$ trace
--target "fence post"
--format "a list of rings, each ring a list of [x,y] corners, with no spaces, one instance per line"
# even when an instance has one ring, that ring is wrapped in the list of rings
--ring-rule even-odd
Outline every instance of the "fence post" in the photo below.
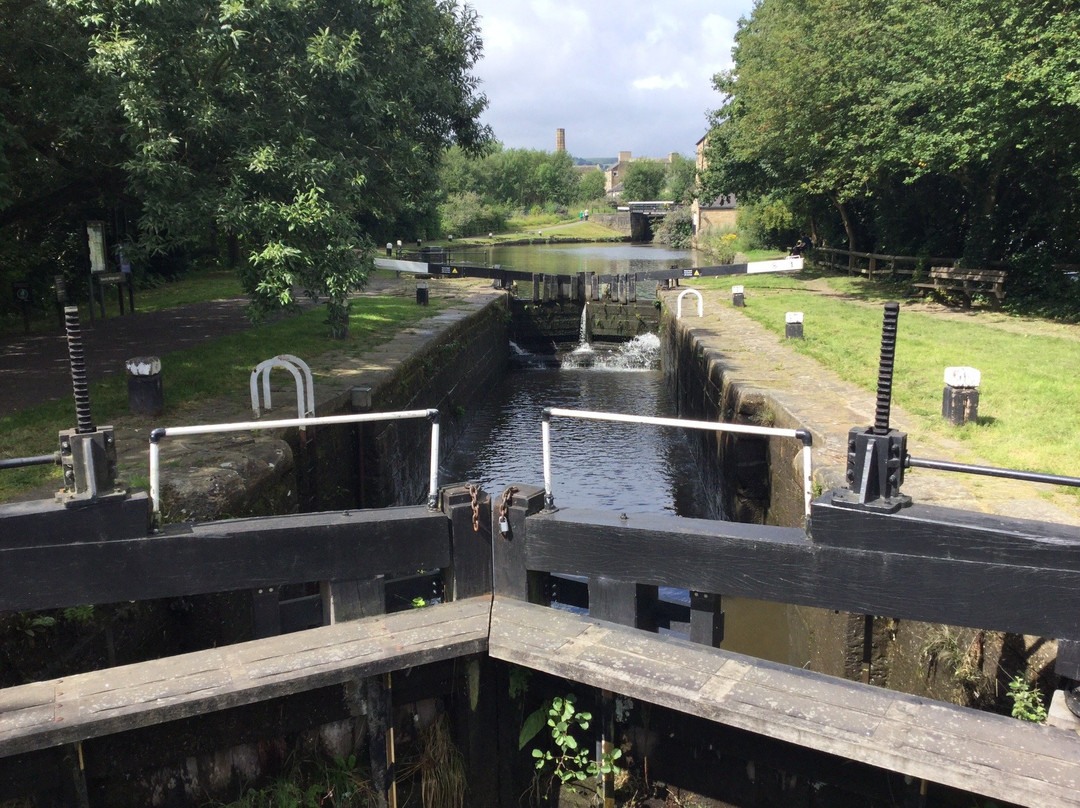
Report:
[[[588,585],[589,593],[589,615],[594,618],[650,631],[657,631],[656,606],[658,599],[658,586],[617,580],[601,576],[590,576]]]
[[[545,490],[541,487],[521,485],[508,487],[500,498],[492,503],[491,513],[494,568],[493,581],[495,594],[535,603],[546,603],[545,593],[548,576],[547,571],[533,572],[527,570],[526,541],[526,517],[543,510]]]
[[[451,566],[446,572],[444,584],[448,601],[491,593],[492,587],[491,547],[492,525],[490,496],[475,485],[462,484],[443,487],[441,492],[442,510],[449,518],[451,531]]]

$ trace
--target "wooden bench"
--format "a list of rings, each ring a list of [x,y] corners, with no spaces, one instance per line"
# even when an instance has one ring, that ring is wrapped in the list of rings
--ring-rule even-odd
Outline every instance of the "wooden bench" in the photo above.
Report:
[[[930,283],[915,283],[914,287],[939,291],[956,291],[962,293],[969,305],[973,294],[986,294],[993,295],[999,304],[1005,295],[1004,285],[1007,274],[1006,270],[973,269],[943,266],[935,266],[930,269]]]

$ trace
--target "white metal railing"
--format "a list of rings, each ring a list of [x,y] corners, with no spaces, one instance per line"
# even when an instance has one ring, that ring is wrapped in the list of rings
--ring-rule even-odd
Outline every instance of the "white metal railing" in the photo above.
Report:
[[[542,413],[542,439],[545,494],[545,509],[554,510],[551,468],[550,421],[551,417],[561,417],[622,423],[644,424],[743,434],[792,438],[799,440],[802,444],[803,485],[804,491],[804,515],[809,516],[812,496],[811,435],[808,430],[802,430],[668,418],[556,408],[545,408]]]
[[[153,429],[150,434],[149,455],[150,493],[155,522],[160,515],[160,444],[163,438],[187,435],[199,435],[254,430],[260,430],[295,427],[302,429],[312,426],[401,420],[427,418],[431,421],[431,438],[428,507],[433,509],[437,506],[439,451],[439,411],[435,409],[374,413],[361,413],[313,418],[303,418],[253,422],[241,422],[161,428]]]

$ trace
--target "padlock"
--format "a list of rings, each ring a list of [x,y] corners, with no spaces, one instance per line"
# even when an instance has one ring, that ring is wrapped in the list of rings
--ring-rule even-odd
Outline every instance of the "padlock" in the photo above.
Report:
[[[501,533],[505,535],[510,532],[510,527],[509,522],[506,516],[504,515],[499,517],[499,529]]]

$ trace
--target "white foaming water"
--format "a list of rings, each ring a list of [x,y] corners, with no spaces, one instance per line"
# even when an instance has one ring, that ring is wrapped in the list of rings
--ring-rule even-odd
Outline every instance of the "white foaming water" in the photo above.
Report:
[[[655,370],[659,365],[660,340],[656,334],[647,333],[615,346],[609,351],[597,351],[591,344],[583,343],[562,358],[561,368],[566,369],[588,368],[614,370]]]
[[[509,342],[509,346],[511,350],[515,355],[520,356],[524,356],[529,355],[529,352],[524,349],[511,340]]]

